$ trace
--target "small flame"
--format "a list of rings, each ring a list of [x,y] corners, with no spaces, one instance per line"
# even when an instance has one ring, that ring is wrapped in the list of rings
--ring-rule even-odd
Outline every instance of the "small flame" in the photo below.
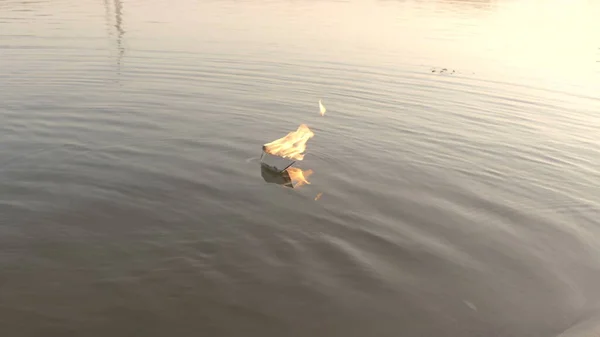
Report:
[[[264,145],[265,151],[273,155],[298,160],[303,160],[307,141],[315,135],[305,124],[301,124],[296,131],[288,133],[286,136]]]
[[[320,199],[322,197],[323,193],[321,192],[322,193],[318,193],[314,199],[316,201]]]
[[[321,99],[320,101],[319,99],[319,105],[321,117],[322,115],[323,117],[326,111],[326,109],[322,103]]]
[[[301,186],[305,184],[310,184],[310,183],[307,179],[309,176],[313,174],[313,171],[309,169],[309,170],[304,171],[299,168],[293,167],[288,167],[287,172],[293,184],[295,181],[294,187],[296,188]]]

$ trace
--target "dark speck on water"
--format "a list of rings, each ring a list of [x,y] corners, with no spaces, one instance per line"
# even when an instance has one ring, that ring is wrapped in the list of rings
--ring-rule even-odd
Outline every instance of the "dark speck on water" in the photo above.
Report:
[[[597,72],[600,1],[476,0],[220,1],[168,0],[2,0],[0,10],[0,337],[236,336],[413,337],[524,337],[586,336],[599,327],[600,289],[600,76]],[[313,171],[308,184],[291,188],[291,177],[269,175],[260,167],[261,146],[305,123],[315,132],[297,168]],[[328,114],[319,116],[318,99],[327,103]]]

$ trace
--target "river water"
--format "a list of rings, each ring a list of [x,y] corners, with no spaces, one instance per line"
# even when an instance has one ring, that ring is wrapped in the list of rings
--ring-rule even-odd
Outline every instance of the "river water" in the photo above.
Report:
[[[224,0],[50,0],[29,1],[0,0],[0,332],[2,336],[461,336],[553,336],[596,316],[600,303],[600,22],[600,2],[582,0],[396,1]],[[269,181],[258,163],[262,145],[295,130],[303,122],[314,131],[305,159],[295,166],[313,172],[307,185],[292,189]],[[327,108],[326,116],[319,116],[319,99]]]

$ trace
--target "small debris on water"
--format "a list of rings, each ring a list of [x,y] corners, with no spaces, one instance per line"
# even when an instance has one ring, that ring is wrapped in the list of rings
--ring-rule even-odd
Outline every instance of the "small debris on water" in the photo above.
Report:
[[[432,71],[430,72],[434,73],[439,72],[437,73],[444,74],[442,73],[452,74],[456,73],[456,71],[451,69],[445,68],[438,69],[434,68],[430,70]]]
[[[318,193],[314,199],[316,201],[320,199],[323,194],[322,192],[320,193]]]
[[[475,311],[478,311],[477,307],[471,302],[466,300],[463,300],[463,303],[471,309]]]
[[[322,115],[323,117],[326,111],[326,109],[322,103],[321,99],[320,101],[319,99],[319,105],[321,117]]]

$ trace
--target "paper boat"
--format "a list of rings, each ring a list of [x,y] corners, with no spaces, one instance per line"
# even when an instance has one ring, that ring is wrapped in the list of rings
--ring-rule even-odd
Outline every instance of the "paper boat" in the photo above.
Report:
[[[270,154],[271,153],[266,152],[264,145],[263,147],[263,151],[260,159],[262,167],[266,167],[276,172],[280,173],[284,171],[295,163],[295,160],[282,157]]]

